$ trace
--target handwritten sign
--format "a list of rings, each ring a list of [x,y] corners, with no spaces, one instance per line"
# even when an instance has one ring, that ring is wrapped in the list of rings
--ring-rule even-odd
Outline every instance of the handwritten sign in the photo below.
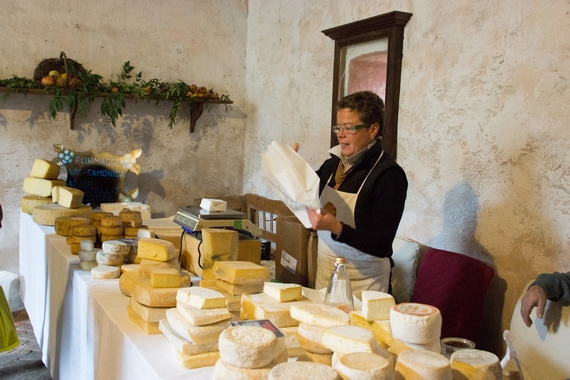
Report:
[[[69,149],[65,149],[62,144],[54,144],[54,150],[58,153],[58,157],[67,170],[66,185],[84,191],[83,204],[88,204],[95,208],[102,203],[110,203],[132,201],[139,195],[137,186],[127,192],[125,188],[125,179],[130,171],[136,175],[140,174],[140,166],[135,162],[141,153],[140,149],[119,156],[107,152],[96,153],[91,150],[82,152],[75,152]]]

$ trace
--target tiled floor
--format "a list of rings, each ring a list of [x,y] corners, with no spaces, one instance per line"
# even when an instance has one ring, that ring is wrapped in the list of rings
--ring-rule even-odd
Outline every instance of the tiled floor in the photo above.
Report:
[[[12,313],[20,342],[19,346],[12,350],[7,352],[0,352],[0,379],[7,380],[52,380],[50,373],[41,360],[41,351],[34,335],[31,323],[25,310]]]

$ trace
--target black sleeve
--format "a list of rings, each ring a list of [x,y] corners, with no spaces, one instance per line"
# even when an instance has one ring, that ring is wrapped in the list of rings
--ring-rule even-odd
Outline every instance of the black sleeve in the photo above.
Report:
[[[405,174],[400,167],[393,167],[386,170],[377,178],[368,194],[360,192],[355,209],[355,221],[356,229],[344,224],[341,234],[333,237],[337,241],[345,243],[365,253],[378,257],[392,257],[392,246],[404,209],[408,183]]]

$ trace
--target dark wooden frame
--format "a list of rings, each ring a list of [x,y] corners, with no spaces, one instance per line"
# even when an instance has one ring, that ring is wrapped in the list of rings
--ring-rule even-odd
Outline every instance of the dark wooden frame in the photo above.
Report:
[[[340,99],[339,84],[343,73],[341,67],[341,52],[343,47],[382,38],[388,38],[388,58],[386,78],[385,111],[385,121],[383,147],[390,156],[395,159],[397,151],[397,132],[401,71],[403,51],[404,27],[413,14],[397,11],[388,13],[336,27],[321,31],[335,41],[332,105],[332,126],[336,123],[335,103]],[[331,148],[338,144],[335,134],[331,130],[330,143]]]

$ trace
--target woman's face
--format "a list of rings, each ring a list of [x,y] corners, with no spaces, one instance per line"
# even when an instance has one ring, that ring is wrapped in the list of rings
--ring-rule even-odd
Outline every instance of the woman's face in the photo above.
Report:
[[[372,142],[372,141],[376,136],[378,132],[378,124],[374,123],[370,127],[357,129],[353,134],[346,133],[342,128],[337,135],[338,142],[341,147],[342,153],[345,157],[351,157]],[[357,113],[347,108],[342,108],[337,113],[337,124],[342,127],[349,126],[357,126],[363,124]]]

